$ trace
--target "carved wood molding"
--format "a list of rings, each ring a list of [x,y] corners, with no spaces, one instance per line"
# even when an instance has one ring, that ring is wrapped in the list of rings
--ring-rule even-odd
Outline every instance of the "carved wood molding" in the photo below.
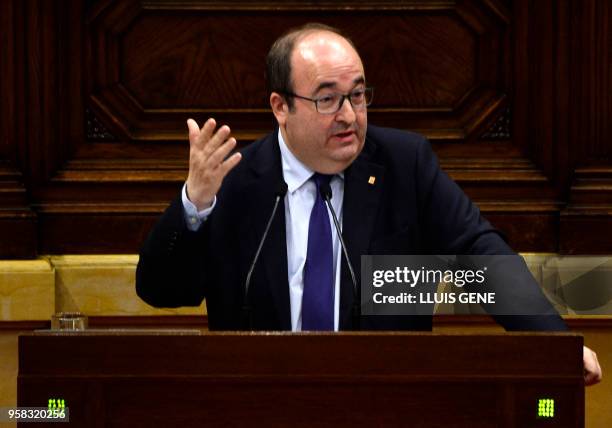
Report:
[[[355,10],[364,11],[372,11],[385,10],[394,11],[417,10],[446,10],[454,8],[457,2],[453,0],[406,0],[401,2],[385,0],[352,0],[348,2],[339,2],[331,0],[313,1],[260,1],[256,2],[241,0],[220,1],[216,0],[183,0],[179,1],[165,0],[143,0],[142,5],[143,9],[178,10],[234,11],[260,11],[273,12],[281,10],[304,11],[351,11]],[[498,7],[497,2],[492,2],[492,7]],[[502,9],[498,13],[503,14]]]
[[[86,125],[86,137],[88,141],[116,141],[117,139],[113,134],[109,132],[105,126],[90,109],[86,109],[85,113]]]
[[[88,12],[91,88],[89,100],[102,122],[113,127],[112,132],[125,141],[174,141],[183,139],[185,118],[194,115],[204,118],[213,114],[221,122],[230,124],[240,137],[246,138],[267,132],[272,122],[264,90],[263,59],[274,34],[260,34],[262,28],[292,26],[309,20],[321,20],[344,28],[361,50],[372,81],[379,88],[376,98],[380,101],[370,109],[374,124],[379,117],[383,125],[401,126],[422,131],[432,139],[465,140],[486,123],[504,100],[501,75],[509,71],[508,25],[510,21],[510,12],[499,1],[435,2],[412,1],[406,2],[372,1],[302,3],[268,2],[202,2],[133,1],[129,2],[104,2]],[[343,14],[342,20],[321,17],[298,12],[335,10]],[[217,50],[212,40],[222,40],[231,53],[232,59]],[[429,30],[429,34],[440,34],[431,39],[418,29],[424,26],[436,27],[441,31]],[[245,11],[240,17],[241,26],[235,27],[237,18],[228,16],[230,11]],[[396,65],[382,74],[378,71],[391,60]],[[175,23],[176,11],[192,11]],[[370,16],[373,10],[380,11],[382,21]],[[235,54],[246,49],[250,52],[248,59]],[[216,11],[213,19],[199,11]],[[387,12],[392,9],[402,13],[397,18]],[[173,15],[159,15],[163,10],[173,10]],[[382,27],[376,23],[388,21]]]
[[[511,138],[511,111],[510,107],[506,107],[501,111],[499,115],[486,131],[482,134],[480,138],[484,140],[507,140]]]
[[[568,205],[561,211],[561,251],[568,254],[592,253],[597,254],[608,254],[612,252],[612,245],[609,238],[612,234],[612,167],[588,167],[575,170],[573,183],[570,189],[570,199]]]
[[[612,166],[602,166],[600,167],[591,167],[579,168],[574,171],[574,178],[573,183],[570,189],[570,198],[568,206],[569,209],[577,210],[582,208],[591,209],[598,207],[604,208],[612,211]]]

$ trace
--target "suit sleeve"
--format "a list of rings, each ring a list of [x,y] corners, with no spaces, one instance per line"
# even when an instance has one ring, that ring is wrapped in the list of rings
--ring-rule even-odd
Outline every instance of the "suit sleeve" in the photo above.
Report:
[[[498,272],[494,280],[488,281],[487,288],[496,294],[496,300],[501,301],[504,309],[501,314],[498,307],[485,307],[498,323],[510,331],[524,330],[567,331],[567,326],[544,295],[541,289],[529,271],[523,259],[509,247],[498,230],[482,217],[478,208],[465,194],[452,179],[441,170],[429,143],[425,139],[418,149],[416,172],[416,181],[419,185],[418,193],[421,223],[425,225],[427,245],[431,251],[438,252],[442,250],[445,254],[503,256],[504,266]],[[492,257],[488,260],[497,260]]]
[[[170,205],[163,214],[147,237],[141,250],[136,273],[136,291],[139,297],[152,306],[161,307],[199,306],[205,296],[204,286],[205,282],[206,240],[207,228],[206,222],[197,232],[190,231],[187,227],[181,199],[179,195]]]

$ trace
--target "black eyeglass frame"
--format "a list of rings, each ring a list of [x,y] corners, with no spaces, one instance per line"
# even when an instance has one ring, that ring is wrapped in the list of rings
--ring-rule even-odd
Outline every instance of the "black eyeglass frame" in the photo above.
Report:
[[[365,87],[364,90],[364,99],[368,99],[367,94],[369,90],[370,93],[369,98],[369,102],[367,102],[362,106],[354,106],[351,100],[351,95],[356,91],[352,91],[347,94],[337,93],[333,93],[336,95],[340,95],[341,97],[338,105],[335,111],[327,112],[320,112],[318,104],[322,97],[318,98],[310,98],[296,94],[292,92],[283,92],[284,95],[306,100],[313,102],[318,113],[326,115],[330,114],[334,114],[338,112],[342,107],[344,103],[345,99],[348,100],[352,108],[356,110],[364,108],[370,106],[373,100],[373,95],[374,87]]]

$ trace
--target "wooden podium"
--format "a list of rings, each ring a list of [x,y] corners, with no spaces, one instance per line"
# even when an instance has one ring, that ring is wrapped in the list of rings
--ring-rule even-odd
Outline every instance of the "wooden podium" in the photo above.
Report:
[[[584,427],[584,392],[581,335],[566,333],[516,333],[476,335],[418,333],[201,333],[196,331],[90,331],[82,333],[40,333],[19,337],[18,406],[46,407],[49,399],[63,399],[70,415],[70,427],[151,427],[254,426],[311,427],[315,426],[410,427]],[[538,416],[538,406],[544,406],[547,417]]]

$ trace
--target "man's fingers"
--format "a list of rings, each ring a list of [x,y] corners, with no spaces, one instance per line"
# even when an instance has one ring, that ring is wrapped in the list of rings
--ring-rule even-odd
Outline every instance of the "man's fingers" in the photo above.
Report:
[[[225,177],[240,161],[242,157],[241,153],[240,152],[236,152],[222,163],[220,166],[220,171],[222,175],[222,177]]]
[[[601,370],[598,366],[597,369],[592,371],[588,370],[585,370],[584,378],[585,382],[585,385],[588,386],[593,385],[599,383],[602,379],[602,375]]]
[[[204,124],[200,130],[197,125],[197,124],[194,120],[190,119],[188,120],[187,124],[189,128],[189,138],[191,147],[202,150],[206,147],[206,145],[212,136],[216,126],[216,122],[213,118],[209,118]]]
[[[204,153],[206,157],[211,156],[217,149],[217,148],[227,140],[231,131],[228,125],[223,125],[216,131],[205,145],[204,149]]]
[[[206,143],[212,136],[216,127],[216,122],[214,118],[209,118],[204,124],[200,131],[201,131],[201,137],[204,143]]]
[[[196,121],[191,118],[187,120],[187,124],[189,132],[189,141],[191,146],[195,146],[201,149],[210,138],[216,126],[216,122],[213,118],[209,118],[204,124],[202,128],[200,129]]]
[[[216,122],[213,118],[209,118],[204,124],[200,130],[194,119],[188,119],[187,124],[189,131],[189,139],[192,149],[198,149],[204,157],[205,160],[214,153],[217,149],[222,144],[227,140],[231,131],[227,125],[222,125],[215,133]]]
[[[189,131],[189,140],[192,148],[201,150],[205,159],[212,155],[229,137],[231,129],[226,125],[221,126],[215,133],[216,122],[213,118],[209,118],[204,124],[200,130],[194,119],[187,119],[187,124]]]
[[[234,138],[230,138],[215,150],[208,158],[207,163],[210,168],[215,168],[223,162],[223,161],[236,146],[236,141]]]
[[[584,379],[585,386],[590,386],[598,383],[601,379],[594,373],[586,373]]]
[[[585,346],[583,349],[583,353],[584,375],[585,385],[589,386],[600,382],[602,378],[602,371],[598,361],[596,353],[592,351],[592,350]]]
[[[200,129],[196,121],[191,118],[187,120],[187,124],[189,133],[189,139],[190,145],[191,145],[195,144],[200,134]]]

